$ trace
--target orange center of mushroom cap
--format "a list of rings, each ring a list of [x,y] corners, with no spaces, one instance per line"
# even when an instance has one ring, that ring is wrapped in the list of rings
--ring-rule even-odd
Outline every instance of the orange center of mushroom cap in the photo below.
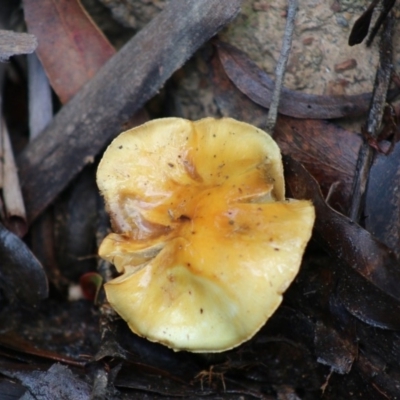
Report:
[[[279,148],[267,134],[253,126],[227,118],[218,120],[208,118],[195,122],[174,118],[153,121],[123,133],[114,140],[105,153],[98,170],[97,181],[106,202],[115,232],[105,238],[99,250],[100,255],[114,264],[122,275],[104,285],[108,300],[135,333],[178,350],[187,350],[197,352],[217,352],[233,348],[254,335],[276,309],[282,300],[282,294],[297,274],[304,249],[310,237],[314,220],[314,209],[308,201],[285,201],[282,163]]]

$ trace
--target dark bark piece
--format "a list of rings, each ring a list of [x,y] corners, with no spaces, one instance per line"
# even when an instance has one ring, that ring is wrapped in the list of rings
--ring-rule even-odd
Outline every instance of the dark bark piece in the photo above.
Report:
[[[23,241],[0,224],[0,258],[1,262],[0,279],[0,285],[9,300],[13,301],[18,300],[30,305],[36,305],[48,295],[48,285],[46,276],[42,266]]]
[[[379,329],[375,327],[364,324],[363,322],[357,321],[357,334],[360,344],[362,345],[363,351],[368,357],[383,360],[386,365],[393,365],[400,369],[399,363],[400,355],[400,331],[394,331]]]
[[[167,79],[207,40],[214,35],[238,13],[241,1],[235,0],[227,3],[216,0],[205,1],[173,1],[141,31],[123,47],[71,101],[61,109],[59,113],[37,139],[32,142],[18,158],[18,165],[29,222],[35,219],[55,198],[84,166],[89,163],[114,136],[122,131],[122,125],[148,100],[154,96]]]
[[[357,318],[369,325],[384,329],[389,329],[400,330],[400,302],[394,299],[383,291],[378,288],[358,274],[348,268],[342,275],[338,287],[338,298],[349,312]]]
[[[370,172],[366,198],[365,219],[365,225],[366,229],[395,252],[398,258],[400,258],[400,194],[399,190],[400,174],[400,143],[398,142],[394,148],[393,152],[388,156],[381,154],[377,155]]]
[[[371,93],[366,93],[358,95],[340,96],[311,95],[287,89],[282,89],[280,104],[278,110],[281,114],[298,118],[321,119],[328,119],[362,115],[367,111],[371,98]],[[274,85],[272,79],[251,60],[246,54],[230,44],[216,41],[216,45],[220,59],[228,76],[237,87],[241,91],[249,97],[254,102],[266,108],[270,107]],[[393,91],[389,93],[391,97],[398,93]]]
[[[3,378],[1,378],[0,383],[0,393],[2,394],[3,400],[20,400],[26,391],[26,388],[19,384]]]
[[[385,400],[390,399],[395,399],[399,396],[400,378],[400,372],[397,365],[393,368],[388,367],[385,359],[380,360],[370,354],[365,354],[367,351],[363,351],[360,355],[355,365],[355,369],[364,376],[365,381],[367,381],[375,391],[375,395],[372,394],[371,399],[381,399]]]
[[[352,203],[348,215],[354,222],[359,222],[365,207],[365,195],[374,154],[374,151],[368,142],[374,140],[378,139],[385,110],[393,67],[392,40],[393,35],[394,17],[389,17],[385,22],[384,29],[380,43],[379,52],[380,53],[379,64],[375,77],[373,93],[366,124],[362,131],[367,140],[363,144],[358,155],[355,178],[353,183],[352,198]]]
[[[345,265],[352,268],[384,293],[400,301],[400,273],[399,262],[392,251],[382,243],[378,241],[368,232],[343,215],[333,210],[325,203],[317,183],[307,171],[299,164],[289,157],[285,155],[284,162],[286,184],[292,197],[299,199],[311,199],[316,209],[316,220],[314,229],[329,252]]]

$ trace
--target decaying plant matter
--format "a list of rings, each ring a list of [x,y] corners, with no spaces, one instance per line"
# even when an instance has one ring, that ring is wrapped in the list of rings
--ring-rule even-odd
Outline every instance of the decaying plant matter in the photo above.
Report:
[[[149,398],[294,399],[397,399],[400,385],[400,197],[398,187],[400,176],[398,47],[399,28],[396,18],[399,4],[393,0],[354,0],[350,1],[296,0],[169,0],[0,0],[0,46],[9,62],[0,64],[1,114],[9,139],[0,134],[0,397],[16,400],[20,398],[117,399]],[[147,9],[144,29],[125,29],[113,19],[107,7],[121,14],[121,5],[134,3],[135,15]],[[10,212],[20,187],[27,214]],[[311,232],[312,202],[316,216],[312,238],[299,265],[302,251]],[[347,46],[351,26],[351,42],[375,37],[371,45]],[[269,132],[282,152],[285,192],[279,150],[263,131]],[[102,198],[96,185],[98,162],[103,194]],[[125,131],[106,152],[101,163],[103,152],[116,136]],[[113,221],[112,234],[104,197]],[[7,159],[17,162],[7,169]],[[293,27],[293,45],[288,47]],[[285,201],[285,195],[300,201]]]

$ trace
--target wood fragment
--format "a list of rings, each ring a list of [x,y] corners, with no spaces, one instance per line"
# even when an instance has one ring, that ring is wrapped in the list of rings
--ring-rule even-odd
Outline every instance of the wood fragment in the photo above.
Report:
[[[298,8],[298,4],[297,0],[289,0],[289,4],[287,18],[280,56],[276,67],[275,80],[275,84],[272,99],[267,118],[266,127],[267,132],[273,133],[276,123],[280,99],[282,90],[286,67],[291,47],[294,28],[294,23]]]
[[[4,119],[1,117],[0,124],[0,132],[2,139],[2,144],[3,156],[1,164],[3,164],[2,173],[3,171],[2,182],[2,195],[4,204],[6,221],[4,222],[8,228],[20,237],[24,236],[27,231],[27,226],[26,213],[21,191],[18,175],[8,131]]]
[[[0,30],[0,62],[7,61],[12,55],[28,54],[32,53],[36,48],[38,43],[36,38],[34,35],[25,33],[19,33],[6,30]]]
[[[393,16],[389,15],[385,22],[380,45],[380,63],[376,74],[373,93],[366,125],[364,130],[364,134],[374,139],[378,137],[381,125],[393,67],[392,62],[392,40],[394,20]],[[368,140],[365,140],[360,150],[357,163],[355,178],[353,184],[353,192],[352,203],[349,212],[349,216],[355,223],[359,221],[364,208],[365,196],[370,170],[373,160],[374,152],[373,148],[369,145]]]
[[[388,16],[389,13],[393,7],[396,1],[397,0],[383,0],[383,8],[380,13],[370,33],[366,44],[368,48],[372,43],[378,31]]]
[[[36,141],[31,142],[18,158],[18,165],[29,222],[35,219],[55,198],[82,169],[86,164],[90,162],[113,137],[122,131],[122,125],[147,101],[154,96],[167,79],[207,40],[213,36],[238,13],[241,1],[233,0],[227,3],[215,0],[206,1],[170,2],[166,8],[120,50],[99,72],[69,103],[64,106]]]
[[[358,44],[362,42],[365,38],[368,35],[368,38],[366,44],[368,48],[371,45],[375,37],[388,15],[392,8],[394,7],[396,0],[382,0],[382,7],[378,16],[369,34],[368,33],[370,26],[372,17],[375,10],[380,0],[373,0],[368,7],[361,16],[357,19],[352,28],[348,41],[349,46],[353,46]]]

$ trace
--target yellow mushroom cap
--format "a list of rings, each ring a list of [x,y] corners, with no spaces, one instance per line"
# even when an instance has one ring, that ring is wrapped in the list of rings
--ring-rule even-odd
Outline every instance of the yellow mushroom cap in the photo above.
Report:
[[[280,151],[277,145],[269,135],[254,126],[228,118],[219,119],[207,118],[195,122],[178,118],[167,118],[152,121],[123,133],[116,138],[107,149],[100,163],[97,174],[97,183],[106,203],[114,231],[105,238],[99,249],[100,256],[114,264],[120,276],[105,285],[106,295],[111,305],[128,324],[132,331],[152,341],[159,342],[175,350],[186,350],[194,352],[221,352],[237,346],[252,337],[265,323],[282,301],[282,294],[297,275],[305,247],[311,235],[315,215],[313,205],[307,201],[285,200],[283,170]]]

